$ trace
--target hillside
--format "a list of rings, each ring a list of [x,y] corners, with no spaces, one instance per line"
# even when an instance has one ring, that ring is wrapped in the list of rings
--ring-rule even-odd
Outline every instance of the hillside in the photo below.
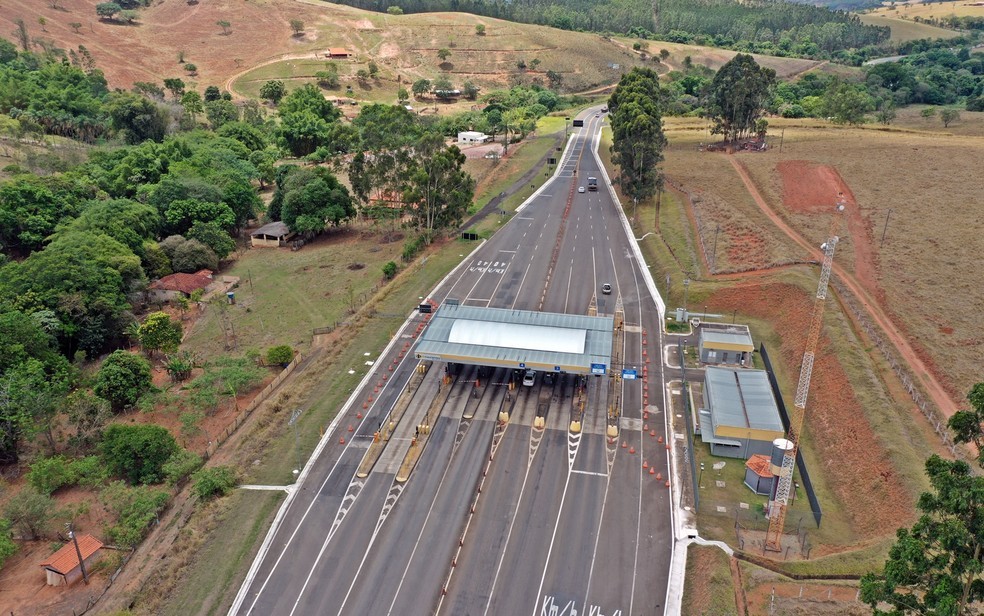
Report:
[[[214,1],[191,5],[179,0],[167,0],[141,11],[134,25],[100,21],[95,14],[96,0],[60,0],[58,10],[29,0],[11,0],[4,7],[5,32],[13,32],[16,18],[25,20],[30,36],[53,41],[57,48],[72,49],[85,45],[112,86],[127,88],[137,81],[159,82],[166,77],[179,77],[200,89],[209,84],[222,84],[252,68],[281,60],[324,58],[323,53],[328,47],[347,47],[355,57],[339,67],[343,77],[373,59],[381,65],[383,79],[432,77],[440,73],[436,51],[444,46],[452,50],[448,71],[453,80],[471,78],[482,86],[506,86],[519,60],[540,59],[539,71],[555,70],[564,76],[565,89],[578,90],[613,83],[624,69],[642,62],[634,53],[595,34],[560,32],[550,28],[520,24],[462,14],[439,14],[396,16],[368,12],[339,5],[278,0]],[[304,21],[304,32],[293,36],[290,20]],[[184,70],[184,63],[193,63],[198,71],[193,76]],[[486,24],[486,35],[476,36],[475,24]],[[229,21],[228,34],[223,33],[218,21]],[[47,20],[43,32],[38,24],[38,16]],[[83,23],[77,34],[69,24]]]
[[[86,47],[112,87],[129,88],[135,81],[161,82],[164,78],[179,77],[198,90],[215,83],[243,95],[256,95],[263,80],[285,78],[289,85],[299,85],[323,69],[327,47],[345,47],[354,54],[352,59],[338,62],[343,84],[372,59],[380,66],[380,79],[357,88],[354,97],[363,99],[392,98],[399,87],[417,79],[446,75],[457,85],[468,79],[483,88],[504,87],[517,80],[545,80],[547,70],[561,74],[564,91],[585,91],[613,84],[625,69],[651,62],[632,50],[630,40],[611,40],[597,34],[573,32],[459,13],[434,13],[394,16],[325,3],[276,0],[217,1],[191,5],[179,0],[168,0],[142,10],[133,25],[101,21],[95,17],[96,0],[60,0],[56,9],[27,0],[9,0],[3,13],[8,32],[13,32],[15,19],[24,18],[30,37],[49,40],[58,48],[69,50]],[[670,69],[679,66],[685,56],[716,69],[735,53],[712,47],[645,41],[652,54],[665,47],[673,53],[666,63]],[[757,59],[776,70],[781,77],[799,73],[817,64],[809,60],[761,56]],[[290,20],[304,21],[304,32],[293,36]],[[447,47],[452,56],[441,66],[436,51]],[[517,62],[539,60],[534,69],[519,70]],[[183,69],[185,63],[193,63],[197,70],[194,76]],[[485,35],[475,33],[478,24],[485,25]],[[227,35],[217,23],[229,21]],[[46,19],[43,32],[36,18]],[[83,24],[76,33],[70,23]]]

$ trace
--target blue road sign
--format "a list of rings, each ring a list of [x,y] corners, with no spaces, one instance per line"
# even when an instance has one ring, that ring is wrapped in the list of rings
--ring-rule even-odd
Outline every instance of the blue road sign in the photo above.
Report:
[[[623,379],[628,380],[635,380],[637,377],[637,370],[623,369],[622,374]]]
[[[591,370],[592,374],[605,374],[607,366],[605,364],[591,363]]]
[[[526,364],[521,362],[520,364],[519,362],[519,368],[521,368],[521,369],[526,367]]]
[[[561,371],[561,367],[559,366],[554,366],[554,370],[555,372],[559,372]]]

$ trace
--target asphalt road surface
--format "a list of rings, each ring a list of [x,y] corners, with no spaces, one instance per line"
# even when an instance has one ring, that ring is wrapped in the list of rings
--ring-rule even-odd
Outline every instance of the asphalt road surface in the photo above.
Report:
[[[614,204],[591,150],[603,117],[584,113],[585,127],[574,133],[558,174],[517,215],[431,295],[437,302],[451,296],[468,305],[585,314],[594,296],[599,314],[612,314],[620,296],[625,312],[624,367],[637,369],[640,379],[619,382],[623,402],[618,439],[606,437],[609,377],[564,375],[551,385],[538,378],[535,385],[509,392],[507,370],[464,366],[450,385],[442,385],[443,365],[432,366],[412,399],[411,408],[427,408],[444,387],[452,388],[408,482],[397,482],[394,464],[378,463],[366,479],[355,473],[372,439],[415,371],[411,352],[397,361],[382,390],[343,445],[335,438],[314,462],[243,588],[230,614],[476,615],[591,616],[653,615],[664,613],[672,540],[664,411],[660,319]],[[582,430],[576,434],[568,429],[578,397],[586,401]],[[600,190],[578,193],[590,175],[599,179]],[[545,430],[532,427],[536,415],[545,417]],[[501,409],[512,411],[504,425],[496,419]],[[397,335],[410,339],[415,322]],[[612,295],[601,294],[605,282],[613,285]],[[386,447],[408,446],[396,437]],[[381,373],[391,356],[377,361]]]

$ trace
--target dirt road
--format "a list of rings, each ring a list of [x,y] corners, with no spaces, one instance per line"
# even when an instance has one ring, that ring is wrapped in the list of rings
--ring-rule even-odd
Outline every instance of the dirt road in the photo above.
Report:
[[[833,265],[833,271],[860,302],[873,321],[882,329],[905,363],[911,367],[915,378],[945,416],[949,418],[959,409],[958,405],[949,395],[926,366],[898,328],[854,276],[845,270],[836,261]],[[757,189],[744,167],[733,155],[729,155],[729,160],[741,178],[746,188],[760,209],[780,230],[817,260],[822,261],[823,255],[818,246],[814,246],[784,221],[772,208]]]

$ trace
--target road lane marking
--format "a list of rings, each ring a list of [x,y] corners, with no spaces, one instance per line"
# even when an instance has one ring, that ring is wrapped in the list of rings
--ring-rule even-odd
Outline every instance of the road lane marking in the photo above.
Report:
[[[603,472],[598,472],[582,470],[572,470],[571,472],[575,474],[594,476],[603,477],[608,477],[608,474]]]

